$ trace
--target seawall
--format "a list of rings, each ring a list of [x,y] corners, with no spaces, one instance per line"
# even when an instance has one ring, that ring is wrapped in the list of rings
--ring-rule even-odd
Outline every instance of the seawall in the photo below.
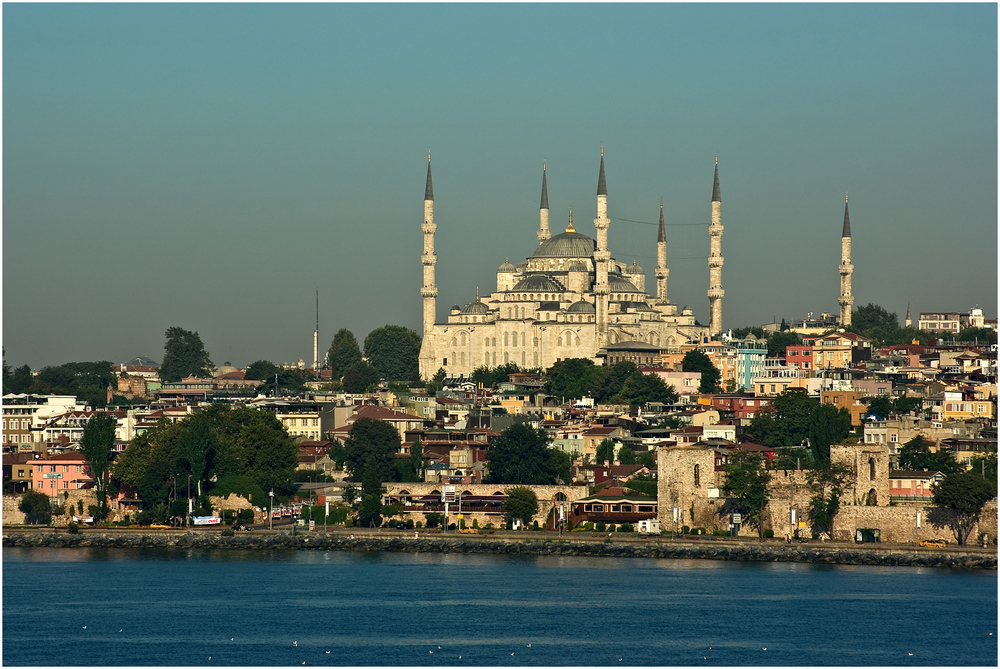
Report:
[[[689,559],[705,559],[731,561],[790,562],[852,565],[907,566],[997,569],[997,551],[970,548],[922,549],[907,547],[764,543],[748,542],[689,542],[656,538],[640,540],[588,540],[575,538],[450,536],[372,536],[345,534],[238,533],[233,536],[223,536],[214,532],[103,532],[90,530],[76,534],[46,531],[10,531],[3,534],[3,547],[98,548],[174,548],[268,550],[323,550],[458,553]]]

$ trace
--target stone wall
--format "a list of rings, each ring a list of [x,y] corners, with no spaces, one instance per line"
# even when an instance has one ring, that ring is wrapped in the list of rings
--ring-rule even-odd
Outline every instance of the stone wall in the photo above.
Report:
[[[234,510],[239,511],[245,509],[250,509],[254,511],[254,523],[262,523],[266,521],[266,515],[261,509],[254,507],[249,500],[234,493],[230,493],[226,498],[215,496],[210,496],[209,498],[214,513],[221,517],[224,510]]]
[[[21,497],[20,495],[3,495],[2,500],[2,519],[3,525],[20,525],[25,523],[25,514],[19,511],[18,507]]]

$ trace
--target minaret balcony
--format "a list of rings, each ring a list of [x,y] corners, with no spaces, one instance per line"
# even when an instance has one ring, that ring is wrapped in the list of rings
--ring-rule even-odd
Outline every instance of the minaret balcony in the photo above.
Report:
[[[437,226],[432,222],[425,221],[421,226],[423,233],[428,234],[434,234],[436,230]]]
[[[432,265],[436,264],[436,254],[431,253],[429,254],[421,254],[421,260],[423,265]]]
[[[722,235],[724,230],[724,226],[720,224],[709,224],[709,235],[714,236]]]
[[[839,267],[839,273],[842,275],[848,275],[853,273],[854,268],[853,264],[841,264]]]
[[[422,287],[420,293],[421,291],[421,296],[425,298],[430,297],[436,297],[438,294],[438,289],[433,286],[429,287]]]
[[[723,299],[725,292],[722,288],[710,288],[707,292],[707,297],[711,300],[718,299]]]
[[[708,263],[709,267],[721,267],[724,262],[724,258],[721,256],[710,256],[708,259]]]

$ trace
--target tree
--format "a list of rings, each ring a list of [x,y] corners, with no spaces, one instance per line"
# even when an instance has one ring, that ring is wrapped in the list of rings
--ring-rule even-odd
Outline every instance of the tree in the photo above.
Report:
[[[561,481],[564,485],[572,483],[572,468],[574,458],[567,453],[555,448],[547,448],[552,469],[556,472],[557,482]]]
[[[426,385],[429,396],[434,396],[438,391],[442,390],[445,378],[447,377],[447,374],[443,367],[436,372],[432,378]]]
[[[883,307],[870,303],[853,310],[851,316],[851,326],[852,330],[856,328],[860,334],[878,328],[889,331],[895,330],[899,327],[897,314],[886,311]]]
[[[508,515],[512,517],[521,519],[523,523],[529,522],[538,511],[539,506],[536,494],[530,488],[520,486],[510,488],[505,491],[504,507]]]
[[[793,346],[800,345],[802,340],[800,335],[794,332],[786,331],[788,327],[783,327],[781,331],[771,333],[767,338],[768,357],[785,357],[787,346]]]
[[[112,458],[117,421],[114,417],[106,414],[98,414],[91,418],[85,425],[80,444],[81,452],[89,464],[95,482],[94,487],[102,520],[107,514],[107,480],[105,475],[109,472],[109,468]]]
[[[381,498],[379,493],[373,493],[364,496],[358,510],[358,525],[362,527],[369,527],[373,528],[381,525],[382,519],[383,506],[381,502]]]
[[[196,484],[197,495],[202,495],[202,482],[214,450],[214,436],[211,431],[208,414],[196,414],[183,422],[184,428],[181,438],[181,452],[192,479]]]
[[[169,327],[165,333],[166,341],[164,351],[164,358],[159,370],[160,379],[164,382],[177,382],[187,376],[204,377],[209,377],[214,366],[197,332],[188,331],[178,327]]]
[[[336,379],[341,378],[349,367],[362,361],[362,357],[359,345],[353,333],[345,328],[341,328],[335,334],[327,354],[327,363],[331,371],[331,378]]]
[[[805,392],[797,389],[792,389],[777,395],[766,409],[757,413],[750,425],[748,432],[757,443],[773,448],[780,448],[797,446],[809,436],[813,413],[819,403],[807,396]]]
[[[249,365],[244,372],[244,378],[248,380],[259,380],[263,381],[273,379],[275,375],[282,371],[280,367],[269,361],[263,360],[257,360]]]
[[[596,448],[595,457],[595,463],[598,465],[603,465],[606,461],[609,466],[613,463],[615,455],[614,441],[606,438],[601,441]]]
[[[830,459],[830,446],[845,440],[852,428],[851,417],[848,409],[843,407],[839,408],[832,404],[821,404],[814,405],[809,421],[809,439],[813,458],[819,463],[828,463]]]
[[[995,487],[976,472],[962,472],[948,475],[935,487],[933,500],[935,504],[953,512],[952,528],[959,545],[964,545],[980,516],[986,503],[996,495]]]
[[[621,465],[629,465],[636,464],[637,458],[635,451],[626,445],[624,445],[619,449],[618,456],[618,460]]]
[[[892,411],[898,414],[907,414],[913,411],[920,412],[922,409],[923,400],[919,397],[899,396],[892,401]]]
[[[412,330],[399,325],[387,325],[371,331],[365,339],[365,356],[381,377],[389,381],[419,381],[419,370],[418,359],[421,341],[420,336]]]
[[[555,362],[553,366],[546,370],[546,392],[561,399],[579,399],[588,395],[593,396],[597,387],[604,375],[603,368],[596,366],[590,359],[576,358],[570,358]]]
[[[673,403],[678,399],[673,387],[655,374],[645,374],[637,370],[626,379],[617,397],[622,403],[626,403],[633,408],[645,405],[649,402]]]
[[[753,335],[758,339],[767,339],[767,334],[761,326],[748,326],[746,327],[732,329],[732,338],[739,340],[744,339],[749,335]]]
[[[47,524],[52,516],[50,498],[43,493],[30,489],[28,489],[22,496],[18,504],[18,509],[26,515],[25,521],[29,524]]]
[[[263,383],[258,388],[258,392],[266,395],[279,393],[283,395],[295,395],[301,393],[305,388],[305,382],[312,380],[312,376],[306,370],[296,369],[286,369],[276,368],[276,372],[265,378]]]
[[[687,372],[701,372],[701,381],[699,387],[699,393],[714,393],[719,392],[719,383],[721,375],[719,371],[708,356],[697,350],[693,350],[687,352],[682,360],[682,371]]]
[[[832,541],[834,520],[839,510],[841,498],[854,478],[854,473],[851,467],[842,463],[831,463],[824,467],[808,471],[808,477],[811,491],[814,493],[809,502],[809,515],[813,531],[819,534],[826,533]]]
[[[95,408],[106,407],[108,387],[117,385],[117,379],[113,373],[110,362],[99,361],[97,362],[80,362],[66,363],[62,365],[44,367],[31,382],[30,392],[41,394],[75,395],[78,399]]]
[[[929,442],[918,435],[904,444],[899,450],[898,462],[900,469],[916,471],[939,471],[946,475],[960,472],[965,468],[955,460],[950,451],[939,447],[936,453],[932,453],[929,448]]]
[[[653,453],[649,451],[645,451],[637,454],[636,460],[636,464],[640,464],[646,467],[651,471],[657,471],[657,464],[655,459]]]
[[[758,530],[759,537],[763,539],[764,519],[769,499],[768,488],[771,476],[763,467],[762,458],[755,453],[735,452],[729,456],[729,460],[724,469],[726,476],[721,492],[734,501],[744,513],[744,523]]]
[[[384,481],[392,480],[395,469],[394,460],[400,446],[399,432],[389,422],[364,418],[360,418],[353,423],[348,437],[345,441],[346,460],[345,465],[353,481],[361,483],[364,496],[379,495]]]
[[[9,377],[4,377],[3,390],[3,394],[20,394],[28,392],[31,388],[33,377],[30,367],[26,364],[13,370]]]
[[[867,413],[875,415],[878,419],[883,419],[887,418],[892,410],[892,400],[888,397],[884,395],[879,395],[870,399],[867,406]]]
[[[609,367],[597,368],[603,371],[599,382],[593,390],[594,399],[599,402],[616,402],[626,383],[633,375],[641,375],[641,372],[635,364],[629,361],[621,361]]]
[[[379,383],[380,377],[379,372],[371,365],[367,362],[362,361],[354,364],[345,370],[343,376],[343,385],[345,393],[358,394],[367,392],[369,388],[375,386]]]
[[[524,423],[517,423],[505,429],[500,435],[494,439],[487,452],[488,464],[488,474],[484,482],[492,484],[550,485],[556,483],[557,473],[548,446],[548,438],[543,430],[536,430]]]

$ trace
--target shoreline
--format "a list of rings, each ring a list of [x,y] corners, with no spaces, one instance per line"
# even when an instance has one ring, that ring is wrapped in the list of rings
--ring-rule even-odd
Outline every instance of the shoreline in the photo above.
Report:
[[[77,534],[45,528],[3,531],[3,547],[68,548],[186,548],[252,550],[334,550],[364,552],[423,552],[513,555],[536,555],[651,558],[656,559],[703,559],[729,561],[778,562],[849,565],[936,567],[997,570],[997,550],[966,547],[927,549],[897,545],[858,545],[811,542],[806,544],[775,542],[704,540],[662,537],[603,537],[563,535],[535,536],[452,535],[420,532],[418,539],[411,533],[366,532],[362,530],[307,534],[276,531],[259,531],[223,536],[217,531],[199,531],[85,530]]]

